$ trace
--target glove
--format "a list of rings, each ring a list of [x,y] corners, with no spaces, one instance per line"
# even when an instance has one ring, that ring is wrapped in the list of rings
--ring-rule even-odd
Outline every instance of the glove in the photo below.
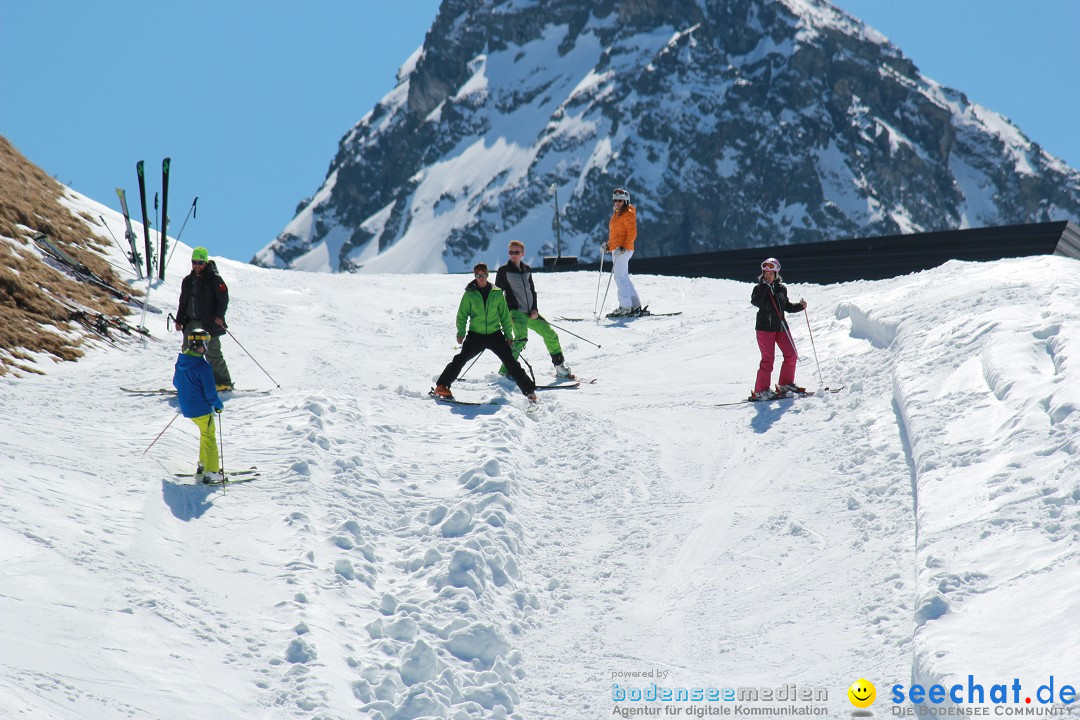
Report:
[[[223,406],[215,406],[214,410],[216,414],[221,414],[223,411]]]
[[[609,250],[607,242],[603,242],[601,246],[602,251],[606,252]]]

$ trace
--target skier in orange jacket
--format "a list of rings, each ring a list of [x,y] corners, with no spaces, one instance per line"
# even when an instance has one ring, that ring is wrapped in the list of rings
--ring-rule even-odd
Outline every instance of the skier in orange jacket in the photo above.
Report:
[[[602,245],[602,250],[612,252],[613,272],[620,306],[607,317],[620,317],[642,314],[642,304],[629,275],[629,262],[634,252],[634,245],[637,234],[636,209],[630,203],[630,195],[625,189],[617,188],[613,191],[613,213],[609,221],[609,240]]]

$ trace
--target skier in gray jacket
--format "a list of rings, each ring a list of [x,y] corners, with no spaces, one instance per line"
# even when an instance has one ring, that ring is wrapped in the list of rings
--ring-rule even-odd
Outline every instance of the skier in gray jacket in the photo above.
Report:
[[[545,319],[539,316],[537,305],[537,296],[530,268],[523,260],[525,245],[520,241],[514,240],[509,243],[508,252],[508,262],[498,268],[495,285],[503,291],[511,314],[513,329],[513,350],[515,359],[519,356],[527,341],[527,336],[530,329],[540,335],[551,358],[557,377],[574,379],[570,366],[566,363],[558,336]],[[500,373],[505,373],[505,368],[500,368]]]

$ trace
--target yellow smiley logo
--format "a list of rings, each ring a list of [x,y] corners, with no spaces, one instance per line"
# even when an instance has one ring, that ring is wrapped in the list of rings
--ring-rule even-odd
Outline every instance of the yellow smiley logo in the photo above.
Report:
[[[847,693],[850,701],[856,708],[866,708],[873,704],[876,698],[876,689],[874,685],[866,680],[861,678],[850,686]]]

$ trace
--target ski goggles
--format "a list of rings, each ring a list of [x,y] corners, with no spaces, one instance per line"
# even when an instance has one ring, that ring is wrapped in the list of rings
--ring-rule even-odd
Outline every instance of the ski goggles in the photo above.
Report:
[[[766,271],[778,272],[780,269],[780,263],[776,259],[770,258],[761,263],[761,270]]]

